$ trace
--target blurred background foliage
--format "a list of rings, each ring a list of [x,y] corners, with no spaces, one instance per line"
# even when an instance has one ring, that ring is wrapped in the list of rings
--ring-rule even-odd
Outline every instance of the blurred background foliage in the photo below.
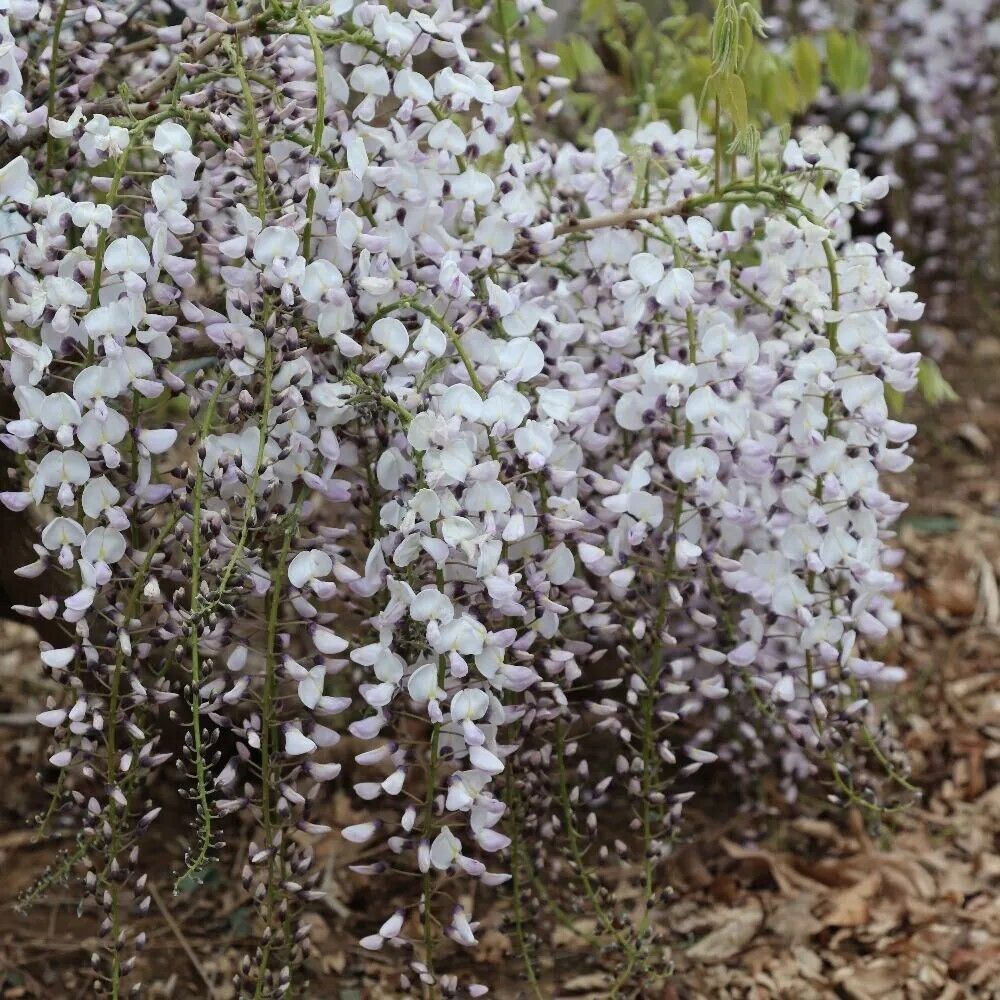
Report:
[[[638,124],[652,120],[669,120],[679,127],[681,110],[688,95],[710,94],[717,67],[713,54],[714,3],[677,0],[582,0],[575,12],[564,19],[563,26],[569,30],[554,47],[562,59],[563,72],[572,82],[565,102],[581,133],[608,123],[609,112],[622,124]],[[765,13],[759,3],[719,4],[720,15],[726,7],[736,8],[741,18],[744,52],[736,78],[737,96],[724,99],[731,122],[752,124],[760,131],[773,126],[789,126],[812,105],[825,81],[837,93],[859,93],[867,87],[872,58],[861,34],[832,28],[819,36],[805,32],[772,37],[769,30],[750,39],[751,10],[763,29]],[[706,125],[711,124],[710,109],[701,103]]]

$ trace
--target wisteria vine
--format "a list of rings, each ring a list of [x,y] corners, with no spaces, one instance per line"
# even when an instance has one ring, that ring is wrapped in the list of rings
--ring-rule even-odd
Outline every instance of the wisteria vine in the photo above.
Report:
[[[870,702],[871,687],[900,679],[876,652],[894,626],[892,524],[901,511],[880,478],[905,467],[913,427],[890,418],[884,387],[907,392],[918,370],[904,325],[922,312],[890,237],[855,241],[850,219],[889,188],[849,167],[846,140],[817,128],[784,143],[767,134],[751,158],[721,150],[709,132],[651,123],[624,137],[600,129],[585,149],[554,142],[536,125],[524,91],[523,20],[551,15],[539,0],[385,5],[347,0],[202,3],[0,0],[0,94],[6,163],[0,170],[0,295],[5,377],[16,408],[0,436],[12,467],[6,507],[38,515],[37,561],[18,570],[44,589],[23,615],[61,628],[63,642],[43,642],[42,664],[61,689],[38,718],[52,733],[53,814],[74,817],[86,890],[100,912],[102,949],[93,956],[95,989],[115,998],[135,987],[144,937],[128,920],[151,906],[140,844],[158,817],[153,776],[168,767],[189,802],[192,828],[182,881],[202,878],[234,813],[253,821],[242,881],[258,912],[256,945],[239,966],[237,996],[302,996],[310,904],[322,895],[311,844],[335,836],[361,873],[394,887],[360,946],[399,953],[402,991],[483,996],[487,986],[449,972],[449,948],[477,944],[472,884],[510,895],[513,935],[533,995],[539,996],[538,928],[586,906],[595,918],[594,943],[620,956],[614,992],[667,966],[652,912],[669,884],[667,860],[698,770],[719,761],[739,777],[771,771],[790,799],[806,786],[877,813],[885,783],[910,791],[905,767]],[[640,916],[628,920],[604,882],[610,857],[629,858],[639,870]],[[323,807],[329,783],[350,786],[360,820],[334,832]],[[534,92],[559,92],[558,60],[536,51]]]

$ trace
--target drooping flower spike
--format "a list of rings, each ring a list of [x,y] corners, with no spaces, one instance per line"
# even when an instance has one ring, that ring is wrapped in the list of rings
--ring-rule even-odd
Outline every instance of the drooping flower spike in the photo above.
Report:
[[[603,128],[583,147],[527,134],[514,16],[551,13],[534,0],[465,7],[448,4],[190,5],[181,24],[158,2],[140,24],[135,5],[62,3],[54,21],[30,0],[0,8],[3,124],[22,152],[0,171],[5,376],[19,411],[2,431],[20,482],[1,496],[9,508],[47,513],[25,575],[47,581],[28,616],[58,625],[66,638],[43,648],[44,668],[63,688],[38,718],[52,734],[50,765],[82,824],[79,855],[106,944],[93,963],[99,986],[116,996],[137,965],[127,906],[150,907],[139,842],[158,814],[146,796],[151,774],[172,759],[192,812],[184,884],[202,877],[234,813],[254,824],[242,879],[257,909],[259,935],[235,977],[238,996],[278,997],[303,980],[308,908],[322,893],[312,844],[330,836],[355,871],[382,881],[362,947],[401,954],[404,987],[453,994],[448,955],[479,941],[472,887],[511,895],[520,954],[533,968],[522,903],[530,895],[578,894],[634,974],[656,961],[649,914],[669,878],[665,863],[697,770],[722,762],[741,778],[771,768],[790,799],[807,780],[823,781],[833,797],[875,808],[865,754],[905,785],[867,706],[871,688],[899,677],[875,658],[875,644],[894,626],[891,527],[901,508],[882,488],[881,473],[905,468],[910,427],[890,418],[884,390],[912,387],[918,359],[900,326],[921,313],[890,239],[854,241],[851,217],[886,187],[848,173],[846,142],[825,130],[807,130],[785,145],[765,135],[757,164],[737,159],[720,183],[706,131],[653,122],[622,138]],[[594,869],[613,852],[636,859],[642,882],[641,915],[632,927],[620,920]],[[331,831],[324,785],[351,786],[358,819]],[[174,717],[187,727],[179,755],[160,739]]]

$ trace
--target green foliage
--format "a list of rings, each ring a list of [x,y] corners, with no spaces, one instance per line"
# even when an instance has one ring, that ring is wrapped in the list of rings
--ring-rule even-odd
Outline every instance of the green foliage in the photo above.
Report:
[[[758,1],[718,0],[712,19],[685,0],[646,0],[582,0],[579,11],[579,31],[560,42],[556,48],[563,60],[562,73],[577,83],[566,99],[588,125],[607,114],[608,90],[612,91],[625,122],[640,122],[659,117],[679,122],[684,98],[700,94],[699,114],[707,127],[713,124],[716,100],[735,141],[734,148],[752,147],[754,137],[769,127],[789,125],[812,104],[824,81],[841,93],[865,88],[870,66],[869,50],[857,35],[830,31],[823,39],[801,35],[779,40],[765,40]]]
[[[826,34],[827,73],[833,86],[841,93],[852,93],[861,91],[867,86],[870,69],[870,54],[866,45],[854,34],[846,35],[838,31],[831,31]]]
[[[744,131],[750,124],[746,90],[742,79],[738,73],[726,72],[710,76],[703,89],[703,101],[716,100],[739,133]]]
[[[588,74],[604,72],[604,65],[592,46],[591,42],[581,35],[577,34],[570,34],[567,39],[556,46],[556,51],[561,60],[561,72],[575,80]]]
[[[791,63],[798,86],[798,91],[802,100],[808,103],[815,99],[822,81],[822,59],[814,44],[809,38],[799,37],[792,41],[790,48]]]
[[[932,404],[936,404],[955,401],[960,397],[944,377],[936,363],[931,359],[926,357],[921,360],[918,372],[918,386],[925,399]]]

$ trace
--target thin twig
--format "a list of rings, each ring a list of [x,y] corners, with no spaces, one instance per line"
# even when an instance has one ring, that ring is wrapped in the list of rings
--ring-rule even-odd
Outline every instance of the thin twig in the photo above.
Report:
[[[173,85],[183,63],[198,63],[218,48],[225,38],[251,34],[267,22],[267,14],[234,22],[225,32],[210,32],[192,51],[177,55],[169,66],[150,81],[135,91],[129,106],[134,113],[142,113],[148,103],[156,98],[164,91]],[[123,109],[121,98],[116,96],[105,100],[88,109],[89,112],[99,111],[110,112]]]
[[[196,954],[186,938],[181,927],[166,907],[161,896],[153,883],[149,881],[148,888],[151,897],[199,976],[209,990],[209,998],[216,995],[215,985],[209,977],[200,962]]]

